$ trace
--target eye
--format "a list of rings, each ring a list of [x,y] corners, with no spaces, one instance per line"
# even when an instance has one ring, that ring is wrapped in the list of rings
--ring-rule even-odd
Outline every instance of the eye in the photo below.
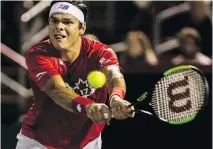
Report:
[[[72,25],[74,23],[71,21],[63,21],[63,24],[68,25]]]
[[[50,22],[54,24],[57,24],[59,22],[55,19],[50,19]]]

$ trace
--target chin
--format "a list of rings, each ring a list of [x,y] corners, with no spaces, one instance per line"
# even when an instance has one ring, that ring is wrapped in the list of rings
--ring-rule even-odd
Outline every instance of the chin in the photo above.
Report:
[[[66,45],[64,43],[54,42],[53,46],[57,49],[59,50],[63,50],[67,48],[63,45]]]
[[[62,47],[58,44],[57,43],[53,43],[53,47],[58,50],[61,50]]]
[[[57,44],[59,45],[56,46],[58,50],[64,51],[68,48],[62,45]]]

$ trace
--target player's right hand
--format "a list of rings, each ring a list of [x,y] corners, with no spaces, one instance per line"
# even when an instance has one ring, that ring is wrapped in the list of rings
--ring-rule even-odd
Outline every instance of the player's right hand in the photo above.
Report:
[[[99,124],[107,123],[105,124],[109,125],[110,123],[110,121],[112,117],[111,118],[111,114],[112,116],[111,111],[107,105],[102,103],[93,103],[88,105],[85,107],[86,113],[87,111],[87,115],[94,123]],[[108,115],[107,120],[104,114],[105,113],[106,115],[106,112],[109,116]]]

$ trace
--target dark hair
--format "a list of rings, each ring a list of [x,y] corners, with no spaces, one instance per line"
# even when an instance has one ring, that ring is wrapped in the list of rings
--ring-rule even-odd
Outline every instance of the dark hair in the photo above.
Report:
[[[82,0],[53,0],[50,5],[50,9],[55,3],[60,2],[67,2],[75,6],[80,9],[83,13],[84,15],[84,19],[86,23],[87,15],[87,6],[84,4],[83,4]]]

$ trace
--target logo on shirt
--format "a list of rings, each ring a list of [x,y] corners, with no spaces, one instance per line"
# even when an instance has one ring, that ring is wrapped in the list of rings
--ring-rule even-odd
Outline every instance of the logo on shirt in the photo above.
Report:
[[[102,58],[99,60],[99,62],[101,65],[102,66],[110,62],[112,60],[108,59]]]
[[[36,77],[38,80],[38,81],[46,74],[48,73],[45,71],[43,72],[41,72],[36,75]]]
[[[80,104],[77,105],[77,109],[80,113],[82,109]]]
[[[105,58],[101,58],[99,61],[99,62],[101,65],[107,60]]]
[[[64,63],[60,58],[59,63],[61,65],[65,64]]]
[[[74,87],[69,87],[71,86],[67,83],[64,84],[68,87],[66,88],[68,88],[73,90],[79,94],[84,97],[87,97],[91,95],[95,92],[95,88],[92,88],[89,84],[87,80],[85,80],[83,81],[80,77],[77,83],[75,83]]]

